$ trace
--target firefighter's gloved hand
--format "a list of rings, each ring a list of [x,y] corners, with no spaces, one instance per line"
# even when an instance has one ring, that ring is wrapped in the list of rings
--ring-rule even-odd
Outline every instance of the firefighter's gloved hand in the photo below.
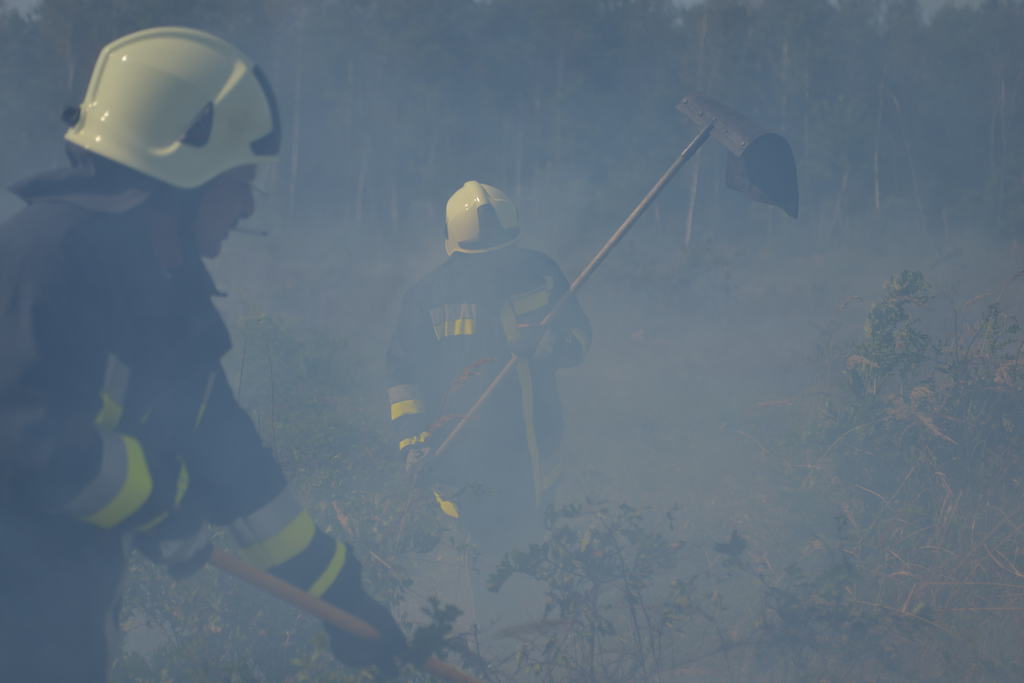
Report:
[[[353,635],[332,626],[327,626],[333,654],[339,661],[354,667],[377,666],[384,679],[393,678],[398,672],[398,660],[406,656],[407,646],[404,635],[388,610],[364,591],[362,584],[361,565],[349,547],[341,577],[325,596],[335,605],[368,623],[380,634],[380,638],[372,640]]]
[[[517,327],[518,337],[510,343],[510,349],[517,356],[524,359],[541,361],[551,358],[554,354],[559,336],[549,327],[541,327],[534,325]]]
[[[212,550],[209,529],[203,521],[186,514],[173,515],[150,530],[138,532],[134,535],[134,545],[152,561],[165,566],[169,574],[174,578],[179,580],[192,575],[208,562]]]
[[[412,476],[417,476],[425,469],[432,458],[432,448],[428,446],[423,446],[419,447],[411,446],[405,450],[405,469],[408,474]]]

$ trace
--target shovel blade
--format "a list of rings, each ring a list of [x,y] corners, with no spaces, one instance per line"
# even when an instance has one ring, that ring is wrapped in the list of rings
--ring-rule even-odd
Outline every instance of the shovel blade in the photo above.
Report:
[[[726,185],[757,201],[779,207],[794,219],[798,216],[799,196],[796,166],[791,147],[783,136],[768,131],[735,111],[716,101],[702,95],[688,95],[677,105],[677,109],[688,117],[700,128],[715,123],[710,134],[727,149]]]

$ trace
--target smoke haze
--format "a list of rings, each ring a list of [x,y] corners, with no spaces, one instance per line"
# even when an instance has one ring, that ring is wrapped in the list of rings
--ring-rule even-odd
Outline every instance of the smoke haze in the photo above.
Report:
[[[749,668],[733,668],[719,633],[757,628],[763,583],[799,561],[807,572],[827,569],[842,545],[835,520],[855,517],[869,480],[832,468],[849,438],[821,425],[852,382],[848,360],[866,339],[865,322],[893,274],[921,270],[935,297],[912,315],[938,345],[960,330],[978,329],[990,303],[1019,319],[1024,313],[1020,239],[1024,228],[1022,52],[1024,5],[1014,0],[964,8],[961,3],[867,2],[616,1],[244,2],[105,2],[42,0],[28,19],[0,13],[1,183],[61,163],[59,108],[79,99],[97,48],[120,33],[147,25],[178,23],[205,28],[236,41],[266,65],[282,105],[289,140],[249,228],[268,231],[266,238],[236,233],[211,267],[235,344],[225,363],[234,388],[318,517],[338,535],[353,536],[375,585],[419,623],[433,555],[392,544],[408,493],[385,417],[384,352],[403,290],[444,261],[442,205],[469,178],[502,187],[518,205],[525,246],[545,251],[572,280],[697,131],[673,107],[686,93],[704,91],[789,139],[796,153],[802,200],[799,220],[725,189],[723,149],[712,141],[675,179],[578,296],[595,330],[592,350],[582,365],[559,373],[567,426],[562,446],[567,468],[559,503],[601,499],[647,509],[654,518],[677,507],[675,535],[687,542],[676,575],[723,568],[713,547],[738,531],[760,576],[734,579],[718,625],[698,627],[690,645],[721,654],[644,680],[802,680],[798,674],[751,656]],[[223,666],[223,649],[250,642],[235,658],[273,681],[293,673],[243,620],[260,616],[227,612],[231,625],[220,624],[205,656]],[[922,663],[938,649],[932,633],[898,655],[899,667],[859,671],[882,680],[954,680],[966,670]],[[136,652],[159,652],[172,632],[167,584],[147,575],[132,614],[157,613],[155,630],[128,640]],[[978,657],[995,667],[976,680],[1010,680],[1024,663],[1013,646],[990,645]],[[889,480],[888,501],[906,473],[902,456],[872,472],[870,481]],[[281,608],[267,607],[287,636],[316,631]],[[1024,586],[1011,572],[997,579],[1013,585],[1012,597],[983,604],[1020,610]],[[885,588],[869,599],[899,612],[912,597]],[[974,622],[949,623],[964,640],[983,640],[986,630]],[[951,486],[966,497],[986,482],[966,479]],[[1019,393],[1012,394],[1012,424],[1022,430]],[[954,619],[938,598],[928,620]],[[1013,612],[1002,628],[1019,637],[1022,624]],[[524,620],[532,618],[513,596],[505,605]],[[0,201],[5,216],[18,208],[8,195]],[[457,584],[441,602],[465,599]],[[400,575],[413,583],[401,603]],[[1019,525],[1020,507],[1005,513]]]

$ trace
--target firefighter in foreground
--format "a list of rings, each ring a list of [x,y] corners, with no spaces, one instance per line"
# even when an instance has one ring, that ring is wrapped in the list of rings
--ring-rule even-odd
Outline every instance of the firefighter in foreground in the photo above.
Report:
[[[558,265],[542,253],[515,247],[520,233],[516,207],[500,189],[471,180],[448,199],[445,215],[445,248],[450,258],[406,291],[387,353],[389,413],[408,470],[421,471],[419,480],[431,487],[441,510],[458,521],[478,549],[483,569],[474,583],[478,612],[484,597],[480,579],[488,574],[502,553],[538,537],[543,531],[543,509],[560,474],[557,448],[563,422],[556,383],[556,370],[581,363],[590,343],[590,323],[575,299],[568,301],[546,328],[537,325],[569,287]],[[495,392],[447,450],[434,459],[431,450],[471,407],[513,352],[518,358],[515,371]]]
[[[116,609],[128,551],[133,545],[180,577],[198,569],[210,555],[206,523],[228,526],[249,561],[371,623],[383,636],[371,642],[330,630],[333,652],[344,663],[392,668],[406,642],[388,611],[362,590],[360,564],[345,545],[319,530],[288,488],[284,476],[228,385],[219,359],[231,348],[227,330],[210,298],[218,293],[201,259],[215,257],[232,227],[253,212],[252,182],[256,166],[277,156],[281,128],[271,89],[260,69],[230,44],[201,31],[158,27],[117,39],[101,51],[82,106],[65,111],[70,168],[30,179],[13,188],[28,206],[0,227],[0,663],[5,681],[105,681],[115,653]]]

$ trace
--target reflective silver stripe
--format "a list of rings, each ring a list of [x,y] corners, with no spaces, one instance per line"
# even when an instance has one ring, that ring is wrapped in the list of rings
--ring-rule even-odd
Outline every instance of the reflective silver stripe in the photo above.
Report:
[[[109,354],[103,384],[103,392],[107,394],[112,400],[121,405],[124,405],[124,400],[126,396],[131,376],[131,370],[114,355]]]
[[[471,319],[476,319],[477,308],[477,304],[444,304],[444,311],[446,320]]]
[[[579,343],[583,352],[586,353],[589,349],[591,341],[591,335],[584,330],[577,328],[573,328],[569,331]]]
[[[420,398],[418,385],[404,384],[394,386],[387,389],[389,404],[397,403],[409,400],[419,400]]]
[[[159,556],[166,564],[181,564],[189,561],[210,543],[210,531],[204,524],[196,534],[178,539],[167,539],[159,541],[157,545]]]
[[[77,518],[87,518],[103,510],[110,502],[116,498],[127,480],[128,468],[128,456],[126,443],[121,435],[105,431],[100,431],[102,442],[101,462],[98,474],[66,507],[67,511]]]
[[[464,304],[447,304],[431,309],[430,313],[436,338],[440,339],[447,336],[472,335],[475,330],[475,323],[477,316],[477,304],[462,303]]]
[[[130,381],[131,373],[130,369],[113,355],[109,354],[100,393],[102,408],[95,418],[96,425],[108,429],[116,429],[122,418],[125,399]]]
[[[268,503],[249,515],[231,523],[230,529],[240,547],[245,548],[255,545],[271,538],[283,530],[303,512],[303,508],[290,489],[286,488]]]
[[[434,308],[430,310],[430,314],[436,339],[441,339],[444,335],[445,324],[444,323],[444,313],[442,308]]]
[[[202,421],[218,375],[216,371],[209,374],[207,381],[197,414],[194,422],[193,429],[198,429]]]

